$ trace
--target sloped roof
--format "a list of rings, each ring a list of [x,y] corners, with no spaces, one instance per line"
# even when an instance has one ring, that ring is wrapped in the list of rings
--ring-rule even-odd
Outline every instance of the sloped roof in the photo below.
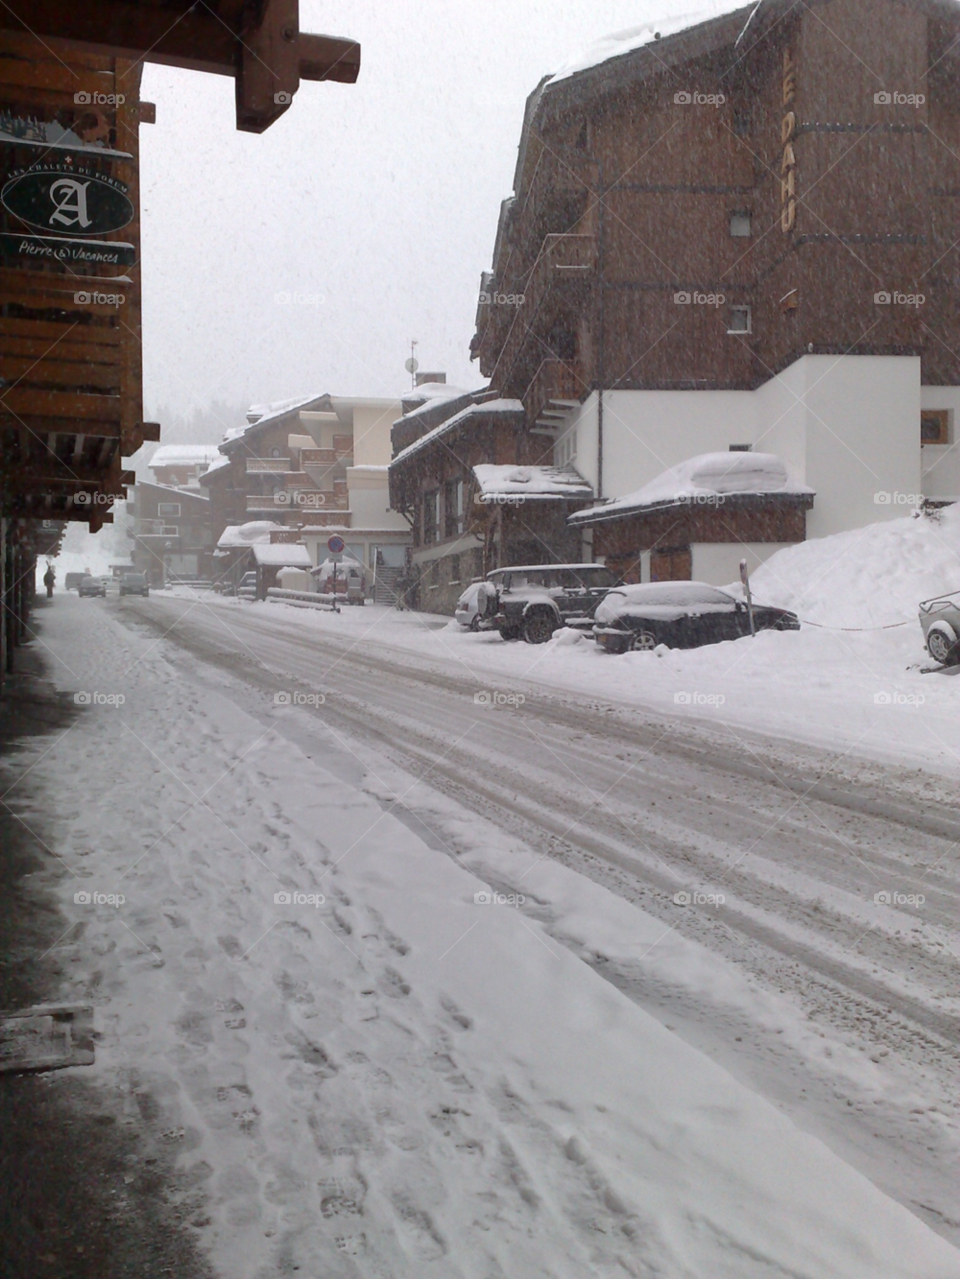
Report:
[[[219,448],[217,444],[168,444],[159,446],[152,456],[148,464],[150,469],[171,466],[189,466],[213,462],[219,455]]]
[[[456,429],[469,418],[483,416],[524,412],[521,401],[512,399],[496,399],[479,404],[471,403],[403,449],[390,462],[391,467],[408,460],[414,455]]]
[[[231,549],[269,543],[272,531],[284,528],[284,526],[274,521],[266,520],[250,521],[241,525],[227,526],[223,531],[217,544],[219,549]]]
[[[708,453],[695,456],[667,469],[639,490],[569,516],[569,524],[594,523],[604,519],[670,506],[739,497],[813,497],[814,491],[806,486],[791,481],[782,460],[775,454],[733,451]]]

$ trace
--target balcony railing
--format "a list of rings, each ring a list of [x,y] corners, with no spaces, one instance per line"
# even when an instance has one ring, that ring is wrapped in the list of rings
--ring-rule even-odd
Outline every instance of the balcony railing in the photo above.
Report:
[[[160,519],[142,519],[136,527],[135,536],[147,537],[152,536],[179,537],[179,526]]]
[[[313,489],[281,490],[274,494],[246,495],[246,511],[268,511],[273,512],[319,510],[347,510],[349,506],[349,499],[344,485],[343,491],[336,491]]]
[[[247,474],[281,474],[291,470],[291,461],[289,457],[282,458],[247,458],[245,466]]]

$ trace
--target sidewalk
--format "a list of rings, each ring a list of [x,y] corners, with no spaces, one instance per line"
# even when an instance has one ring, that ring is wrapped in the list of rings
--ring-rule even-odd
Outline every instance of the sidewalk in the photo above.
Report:
[[[201,1279],[211,1273],[178,1220],[183,1198],[170,1154],[156,1146],[144,1122],[117,1123],[115,1095],[83,1070],[37,1075],[0,1075],[0,1273],[6,1279],[138,1279],[166,1273],[187,1279]],[[60,885],[68,874],[51,853],[59,823],[69,816],[57,806],[63,787],[52,775],[41,783],[34,766],[77,721],[77,709],[45,679],[38,644],[18,649],[18,672],[9,679],[0,708],[0,997],[0,1010],[19,1009],[57,998],[67,969],[63,949],[54,949],[70,922],[59,908]],[[33,618],[49,616],[51,606],[41,601]]]

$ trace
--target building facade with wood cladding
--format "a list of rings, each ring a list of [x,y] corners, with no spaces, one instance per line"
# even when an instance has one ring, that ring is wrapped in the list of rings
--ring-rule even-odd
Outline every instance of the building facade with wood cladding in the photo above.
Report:
[[[153,107],[138,98],[143,60],[222,74],[234,79],[238,129],[260,133],[289,108],[302,79],[357,80],[360,52],[356,42],[300,32],[297,0],[224,0],[214,8],[184,0],[100,0],[94,5],[73,5],[60,0],[11,0],[0,7],[0,570],[4,623],[0,630],[0,668],[7,670],[24,625],[22,579],[34,572],[37,546],[50,540],[32,529],[59,521],[81,520],[93,531],[112,519],[112,505],[135,479],[122,463],[147,441],[159,439],[159,425],[142,421],[139,212],[139,124],[153,119]]]
[[[698,558],[715,581],[731,580],[745,543],[756,560],[798,535],[819,536],[904,513],[906,505],[960,498],[960,301],[960,7],[953,3],[881,0],[762,0],[691,27],[662,26],[614,39],[539,84],[526,105],[512,197],[502,205],[491,272],[483,274],[472,353],[497,396],[520,399],[537,461],[576,468],[603,501],[638,492],[667,470],[699,455],[753,449],[782,458],[790,483],[813,495],[799,530],[795,518],[767,520],[770,538],[757,539],[757,521],[728,504],[668,532],[654,519],[636,526],[635,562],[660,548],[697,576]],[[600,509],[572,520],[584,532],[584,556],[627,553],[622,515],[606,522]]]

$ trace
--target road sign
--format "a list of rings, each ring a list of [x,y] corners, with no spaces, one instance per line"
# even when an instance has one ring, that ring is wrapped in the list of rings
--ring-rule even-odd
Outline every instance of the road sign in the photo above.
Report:
[[[345,548],[345,544],[342,538],[338,535],[333,535],[328,539],[327,548],[330,553],[334,555],[342,554]]]

